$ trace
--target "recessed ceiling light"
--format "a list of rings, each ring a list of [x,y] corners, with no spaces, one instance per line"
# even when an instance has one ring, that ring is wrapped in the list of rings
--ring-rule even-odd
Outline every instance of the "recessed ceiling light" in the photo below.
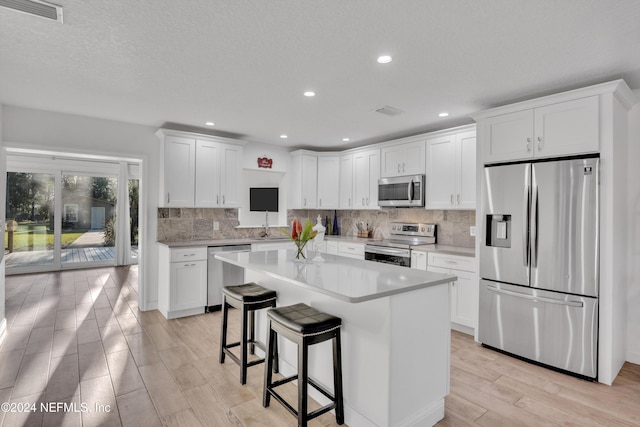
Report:
[[[445,112],[442,112],[441,114],[440,112],[438,116],[441,117],[445,117],[449,116],[449,113]]]
[[[215,123],[211,121],[208,121],[204,124],[207,126],[214,126],[215,124]]]
[[[285,134],[281,134],[283,135],[280,135],[280,138],[285,139],[289,137]]]
[[[313,97],[317,94],[313,91],[305,91],[304,94],[304,96],[309,97]]]
[[[343,138],[342,140],[343,142],[347,142],[350,141],[350,138]]]
[[[381,64],[384,64],[389,63],[392,61],[392,57],[388,55],[382,55],[377,58],[377,62]]]

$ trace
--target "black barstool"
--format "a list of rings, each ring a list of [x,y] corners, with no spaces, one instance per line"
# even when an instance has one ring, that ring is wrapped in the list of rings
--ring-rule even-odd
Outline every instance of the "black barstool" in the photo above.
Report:
[[[224,363],[226,354],[240,366],[240,384],[246,384],[247,368],[262,363],[265,359],[257,359],[248,363],[247,344],[249,344],[250,353],[254,354],[255,346],[265,351],[265,347],[255,339],[255,310],[276,306],[276,292],[265,288],[254,283],[249,283],[241,285],[223,287],[222,319],[219,362]],[[239,342],[227,344],[227,332],[228,310],[230,306],[241,310],[241,338]],[[240,346],[240,358],[233,354],[229,349]],[[277,372],[278,363],[276,359],[276,364],[272,368]]]
[[[298,418],[298,427],[306,427],[308,421],[325,413],[335,408],[337,424],[342,425],[344,421],[344,415],[341,362],[341,344],[340,335],[341,319],[337,317],[321,312],[305,304],[300,303],[290,306],[269,309],[267,312],[268,326],[264,392],[263,397],[263,406],[268,408],[271,395],[277,400],[290,412]],[[308,376],[308,346],[333,339],[333,360],[334,394],[331,393]],[[298,344],[298,374],[272,383],[272,370],[274,359],[277,363],[277,333]],[[298,407],[297,411],[273,389],[298,378]],[[325,396],[330,399],[331,403],[307,414],[307,384],[312,386]]]

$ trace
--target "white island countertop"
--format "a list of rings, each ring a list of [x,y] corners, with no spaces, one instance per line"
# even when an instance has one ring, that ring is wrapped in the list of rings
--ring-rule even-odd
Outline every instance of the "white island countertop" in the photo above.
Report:
[[[260,272],[277,279],[315,291],[349,303],[358,303],[455,281],[457,276],[414,269],[387,264],[355,259],[328,254],[322,254],[323,262],[317,262],[310,260],[303,262],[294,261],[295,250],[274,250],[258,252],[222,252],[215,255],[217,259],[243,268]]]

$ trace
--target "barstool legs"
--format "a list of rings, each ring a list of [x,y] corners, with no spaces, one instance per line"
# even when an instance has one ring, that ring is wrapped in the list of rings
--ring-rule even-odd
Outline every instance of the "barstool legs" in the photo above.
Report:
[[[344,405],[343,398],[342,375],[341,348],[341,335],[339,332],[333,340],[333,362],[334,384],[334,391],[336,402],[336,406],[335,410],[336,416],[336,423],[340,425],[344,424]]]
[[[220,346],[219,363],[224,363],[225,359],[225,353],[224,349],[226,348],[227,342],[226,335],[228,323],[228,305],[226,301],[226,297],[227,296],[223,295],[222,304],[222,322],[221,331]]]

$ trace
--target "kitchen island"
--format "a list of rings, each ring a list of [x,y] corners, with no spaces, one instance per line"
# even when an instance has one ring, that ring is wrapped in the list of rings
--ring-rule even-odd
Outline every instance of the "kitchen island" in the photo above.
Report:
[[[341,317],[343,321],[342,338],[345,421],[350,427],[371,426],[431,426],[444,417],[444,398],[449,392],[450,310],[449,283],[455,280],[455,276],[416,270],[397,266],[324,254],[324,262],[298,262],[293,260],[295,251],[280,250],[248,253],[221,253],[216,256],[219,260],[245,268],[245,281],[252,281],[278,292],[277,305],[282,306],[303,302],[319,310]],[[332,390],[331,342],[324,342],[310,348],[309,375],[326,387]],[[280,370],[285,376],[296,373],[297,348],[294,343],[279,338]],[[256,317],[256,329],[259,341],[266,342],[266,316],[263,310]],[[322,404],[327,402],[320,393],[309,394]]]

